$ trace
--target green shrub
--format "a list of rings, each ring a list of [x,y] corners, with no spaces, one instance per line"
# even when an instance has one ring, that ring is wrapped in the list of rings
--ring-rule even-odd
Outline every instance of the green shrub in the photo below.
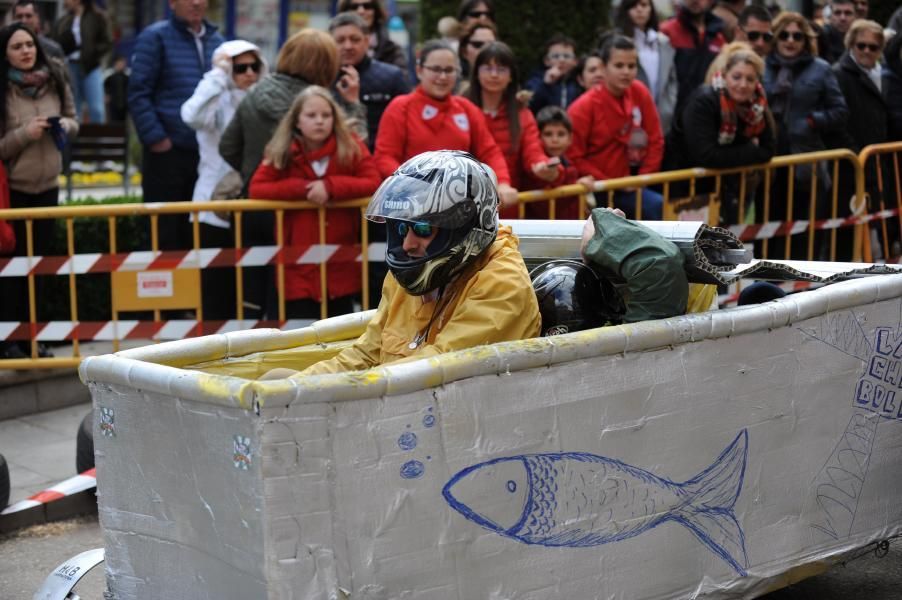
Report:
[[[518,60],[521,76],[524,81],[534,69],[542,65],[542,51],[545,40],[555,33],[560,32],[572,37],[577,43],[577,53],[581,54],[593,49],[599,33],[609,27],[610,2],[567,1],[547,2],[511,2],[495,1],[495,10],[500,39],[510,46]],[[456,16],[459,0],[438,0],[433,2],[421,3],[421,41],[437,38],[437,21],[444,16]]]
[[[108,273],[76,275],[76,289],[79,321],[102,321],[111,319],[111,304],[110,277]],[[38,320],[70,320],[69,279],[66,275],[41,276],[38,288]],[[108,219],[104,217],[78,217],[73,219],[75,253],[109,253]],[[125,252],[150,249],[149,221],[147,217],[130,215],[116,218],[117,252]],[[66,219],[56,220],[50,255],[57,256],[68,255],[67,246]],[[82,206],[106,204],[141,203],[141,198],[137,196],[98,199],[90,198],[72,201],[64,206]]]

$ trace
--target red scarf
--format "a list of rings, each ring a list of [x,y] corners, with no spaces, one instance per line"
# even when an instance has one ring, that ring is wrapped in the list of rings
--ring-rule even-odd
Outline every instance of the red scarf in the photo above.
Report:
[[[754,95],[751,101],[747,104],[738,105],[728,94],[722,73],[717,72],[712,79],[712,88],[719,93],[721,116],[721,124],[718,135],[718,145],[729,145],[733,142],[741,123],[742,133],[748,140],[757,137],[765,130],[765,117],[767,110],[767,98],[760,81],[756,83]]]

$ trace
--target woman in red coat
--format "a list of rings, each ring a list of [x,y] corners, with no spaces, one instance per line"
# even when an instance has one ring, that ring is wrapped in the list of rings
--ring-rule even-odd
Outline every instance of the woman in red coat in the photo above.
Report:
[[[553,182],[562,175],[558,166],[548,164],[549,160],[542,148],[535,119],[529,109],[520,105],[516,96],[519,87],[515,56],[507,45],[501,42],[490,42],[476,55],[471,73],[467,98],[482,109],[488,128],[503,154],[514,188],[520,189],[525,175],[530,172],[546,182]],[[514,204],[501,207],[500,214],[502,218],[518,218],[518,206]]]
[[[653,99],[647,88],[636,80],[638,57],[633,40],[621,35],[614,35],[604,45],[601,52],[604,75],[603,82],[579,97],[567,110],[573,124],[573,142],[567,154],[582,175],[590,175],[600,181],[637,174],[655,173],[660,170],[664,148],[664,142],[658,113]],[[661,220],[663,197],[647,187],[642,193],[642,218],[648,220]],[[635,193],[631,191],[615,192],[615,204],[630,216],[634,215]]]
[[[387,178],[406,160],[425,151],[448,149],[467,151],[492,168],[497,176],[499,194],[503,203],[516,204],[516,191],[511,185],[511,178],[503,155],[491,134],[480,109],[467,99],[452,95],[460,69],[456,53],[444,42],[432,39],[423,46],[416,69],[420,84],[412,93],[394,98],[383,113],[376,141],[374,155],[380,174]]]
[[[249,190],[251,198],[273,200],[305,200],[327,207],[326,243],[344,245],[359,243],[360,212],[353,208],[340,208],[340,201],[365,197],[372,194],[380,183],[379,174],[365,144],[350,131],[343,114],[328,90],[319,86],[310,86],[299,94],[289,111],[280,123],[266,149],[265,158],[252,177]],[[319,318],[323,293],[320,284],[319,265],[297,265],[285,267],[286,316],[290,318]],[[353,297],[361,291],[360,263],[342,262],[328,265],[327,284],[330,315],[353,312]],[[319,243],[318,211],[298,210],[285,213],[284,230],[284,246],[306,246]]]

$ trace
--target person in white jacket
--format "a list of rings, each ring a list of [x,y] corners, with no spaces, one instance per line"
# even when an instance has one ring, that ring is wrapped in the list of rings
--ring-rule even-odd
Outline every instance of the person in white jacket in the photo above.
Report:
[[[234,177],[240,187],[240,177],[221,157],[218,149],[221,136],[248,90],[267,73],[267,65],[258,46],[243,40],[234,40],[223,43],[214,50],[212,58],[213,67],[205,74],[192,95],[181,107],[181,119],[196,132],[200,157],[197,180],[192,199],[195,203],[209,201],[215,189],[227,176]],[[234,270],[226,268],[211,268],[202,270],[203,312],[204,320],[218,320],[234,318],[236,312]],[[229,222],[211,211],[198,212],[202,247],[234,247],[234,241]]]

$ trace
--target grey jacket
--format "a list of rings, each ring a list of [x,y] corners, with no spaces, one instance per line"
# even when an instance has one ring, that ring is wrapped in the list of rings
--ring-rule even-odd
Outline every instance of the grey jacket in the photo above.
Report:
[[[657,40],[659,51],[658,78],[658,90],[654,100],[659,114],[662,132],[665,136],[671,127],[677,102],[679,87],[676,69],[674,61],[675,51],[668,37],[661,32],[657,32]],[[640,63],[638,69],[637,78],[648,87],[649,85],[648,78]]]

